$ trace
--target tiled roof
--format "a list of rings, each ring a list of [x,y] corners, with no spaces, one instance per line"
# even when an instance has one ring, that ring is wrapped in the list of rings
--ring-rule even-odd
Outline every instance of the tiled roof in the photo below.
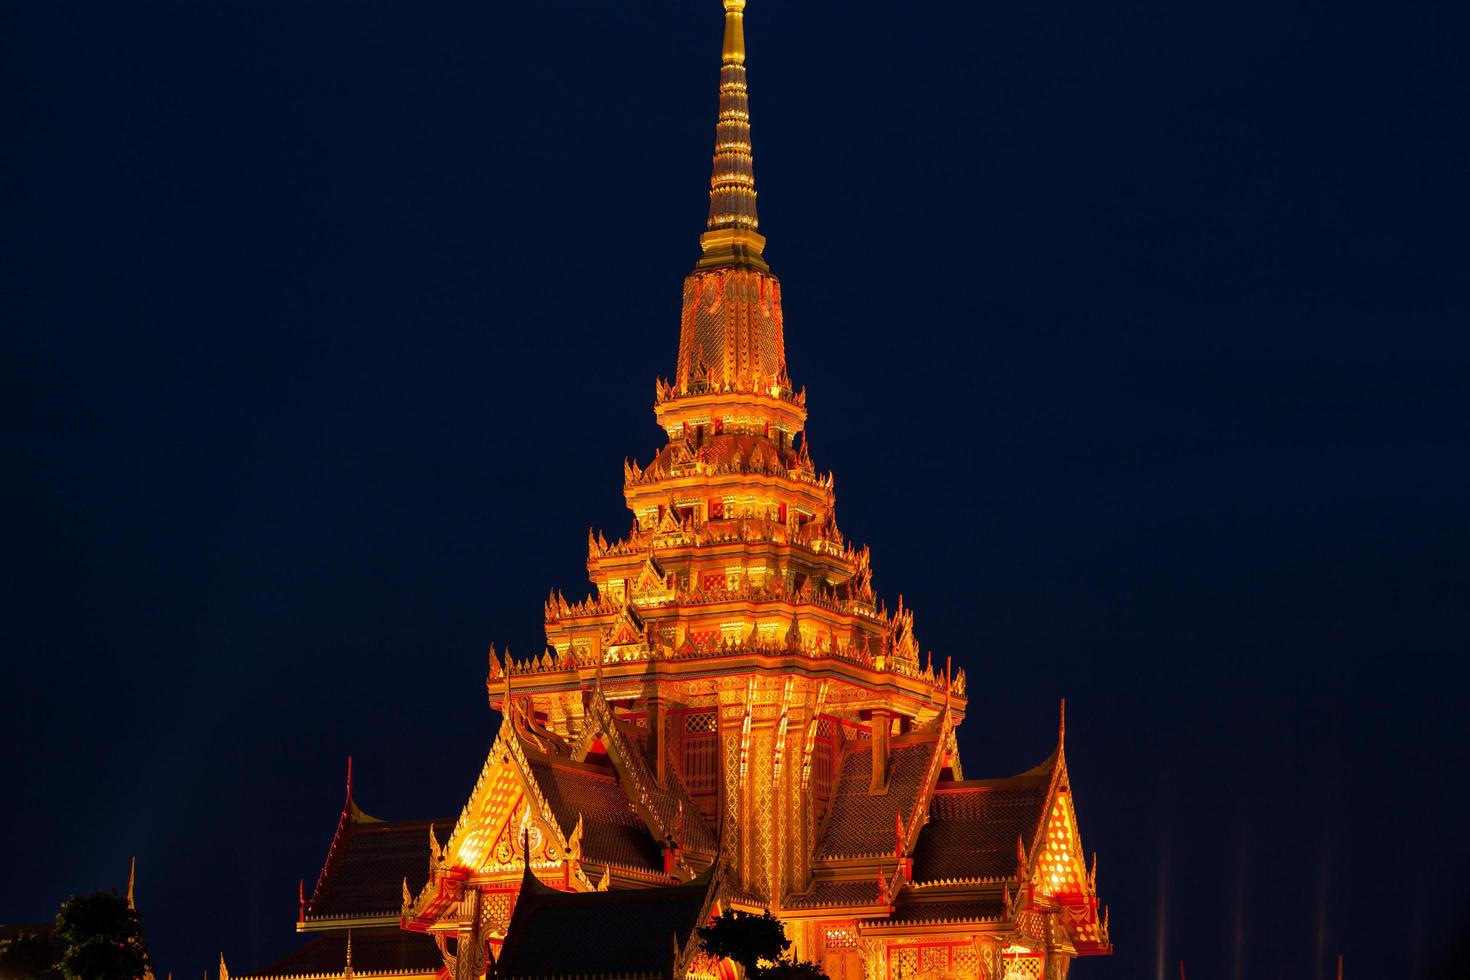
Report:
[[[1049,783],[1049,773],[1039,772],[1006,780],[939,783],[930,801],[928,822],[921,830],[914,854],[913,879],[918,882],[1012,877],[1017,867],[1017,841],[1022,838],[1029,848],[1042,814]]]
[[[350,930],[352,946],[352,966],[355,974],[393,974],[434,973],[443,968],[443,960],[433,939],[428,935],[401,931],[395,926]],[[340,976],[345,968],[348,930],[333,930],[318,934],[307,943],[274,964],[241,976],[266,977]]]
[[[847,755],[842,764],[825,832],[817,850],[817,860],[893,855],[896,845],[896,816],[902,814],[907,825],[937,744],[932,740],[892,745],[890,752],[890,777],[887,793],[870,797],[868,792],[872,771],[871,753],[866,744]]]
[[[348,817],[340,825],[321,875],[305,910],[308,919],[351,917],[399,913],[402,900],[402,882],[406,876],[411,892],[417,892],[428,881],[430,821],[378,821],[364,815],[349,802]],[[441,845],[453,825],[452,819],[436,823],[436,832]]]
[[[566,980],[583,977],[662,978],[673,975],[675,937],[681,947],[687,942],[705,906],[709,882],[699,878],[687,884],[646,889],[622,889],[604,892],[557,892],[533,880],[524,885],[507,932],[507,939],[495,966],[496,979],[557,977]]]
[[[723,880],[720,889],[721,900],[727,904],[732,904],[758,907],[762,908],[770,906],[770,900],[756,881],[752,881],[746,886],[742,886],[733,875],[726,875]]]
[[[531,771],[565,835],[571,836],[580,815],[583,822],[583,855],[587,861],[654,873],[662,873],[663,862],[661,849],[631,805],[614,775],[552,762],[528,759]]]
[[[900,905],[886,918],[866,920],[873,925],[941,924],[963,922],[997,921],[1005,915],[1004,900],[998,898],[933,902],[913,902]]]
[[[814,884],[810,893],[790,895],[783,904],[787,908],[795,910],[857,906],[873,906],[879,903],[879,887],[875,876],[874,880],[856,881],[819,881]]]
[[[665,786],[659,785],[649,764],[646,752],[646,730],[614,722],[612,730],[602,732],[608,752],[622,780],[628,780],[645,791],[648,805],[655,815],[654,820],[663,833],[674,834],[681,821],[683,825],[683,843],[684,849],[712,856],[718,848],[718,844],[700,812],[677,778],[668,779]],[[611,717],[611,709],[602,701],[603,708]]]

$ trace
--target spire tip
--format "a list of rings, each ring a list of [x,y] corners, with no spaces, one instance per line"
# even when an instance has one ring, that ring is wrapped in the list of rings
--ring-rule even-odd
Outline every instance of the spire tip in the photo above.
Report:
[[[745,68],[746,52],[743,22],[746,0],[722,0],[725,14],[718,120],[707,229],[701,237],[703,256],[697,267],[743,265],[769,271],[762,257],[765,240],[757,231],[758,225],[750,130],[750,116]]]

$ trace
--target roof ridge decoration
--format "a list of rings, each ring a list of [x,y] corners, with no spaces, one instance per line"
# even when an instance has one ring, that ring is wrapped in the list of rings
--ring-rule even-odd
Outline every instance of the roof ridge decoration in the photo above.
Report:
[[[352,756],[348,755],[347,762],[344,804],[325,859],[310,899],[303,902],[299,914],[299,922],[304,922],[314,907],[328,879],[328,874],[334,859],[340,852],[340,846],[344,844],[353,824],[361,822],[382,822],[374,818],[369,817],[357,807],[353,794],[353,765]]]
[[[703,830],[698,851],[707,850],[708,833],[697,807],[687,796],[679,780],[671,780],[666,788],[659,788],[640,751],[630,745],[618,727],[611,708],[598,684],[587,699],[590,729],[598,733],[618,774],[624,782],[624,790],[635,810],[647,825],[655,840],[661,843],[675,840],[678,821],[676,813],[664,814],[663,809],[682,810],[690,815],[687,819]],[[689,879],[695,877],[695,870],[686,862],[682,847],[674,850],[675,863]]]
[[[947,740],[953,737],[953,718],[948,697],[937,720],[938,736],[934,741],[923,781],[920,785],[910,810],[906,835],[903,831],[904,823],[899,824],[900,835],[898,843],[901,852],[899,856],[909,858],[907,866],[911,878],[912,866],[912,855],[923,827],[927,824],[930,804],[948,747]]]
[[[943,747],[951,761],[950,767],[954,781],[961,783],[964,779],[960,754],[957,740],[956,727],[952,723],[943,739]]]
[[[567,840],[567,846],[566,853],[568,858],[576,867],[580,868],[582,857],[582,843],[584,831],[584,822],[583,815],[579,809],[577,821],[573,830]]]
[[[488,652],[488,659],[487,690],[493,697],[495,681],[501,680],[508,674],[509,661],[503,667],[500,660],[497,656],[495,645],[491,642]]]
[[[579,861],[570,861],[573,848],[533,773],[521,747],[519,739],[514,734],[507,741],[512,762],[528,794],[535,802],[537,822],[548,829],[554,837],[557,851],[565,862],[570,862],[571,877],[581,886],[578,890],[591,891],[593,884],[587,879]],[[531,862],[529,840],[531,815],[529,811],[523,819],[522,834],[524,845],[522,855],[529,874]],[[582,825],[580,817],[573,834],[576,840],[576,850],[580,858]]]
[[[439,843],[436,831],[435,824],[431,821],[429,825],[428,835],[429,853],[429,873],[430,879],[437,872],[445,868],[447,861],[447,846]],[[405,890],[406,888],[406,876],[405,878]]]
[[[347,761],[346,790],[346,800],[351,809],[353,823],[380,823],[385,821],[367,814],[357,805],[353,790],[353,757],[349,754]]]
[[[700,875],[688,884],[697,884],[702,878],[706,886],[705,894],[695,921],[696,928],[691,929],[681,950],[676,934],[674,938],[674,958],[672,976],[681,977],[689,974],[691,965],[702,953],[697,926],[711,920],[713,910],[717,905],[724,881],[725,869],[721,861],[715,860]]]

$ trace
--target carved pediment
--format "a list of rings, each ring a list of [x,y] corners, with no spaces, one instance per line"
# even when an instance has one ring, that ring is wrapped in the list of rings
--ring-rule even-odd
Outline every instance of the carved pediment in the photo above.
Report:
[[[674,589],[670,587],[667,576],[650,553],[644,560],[632,582],[629,597],[634,604],[640,606],[669,600],[674,597]]]
[[[630,645],[641,645],[644,641],[644,625],[642,620],[631,606],[625,606],[604,634],[603,641],[605,647],[612,648]]]

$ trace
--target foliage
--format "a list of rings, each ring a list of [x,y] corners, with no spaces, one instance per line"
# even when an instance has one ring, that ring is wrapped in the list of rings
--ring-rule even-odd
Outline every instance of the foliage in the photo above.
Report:
[[[780,921],[767,910],[759,915],[733,910],[726,910],[709,925],[697,929],[701,946],[706,954],[731,960],[742,968],[744,976],[752,980],[826,980],[825,974],[813,963],[792,960],[788,955],[791,944]]]
[[[758,974],[761,980],[828,980],[827,976],[816,963],[805,961],[787,960],[783,959],[773,966],[761,969]]]
[[[150,968],[150,956],[144,940],[136,911],[129,907],[126,900],[108,892],[98,892],[85,896],[73,896],[61,905],[56,922],[56,938],[66,946],[59,965],[66,980],[139,980]]]
[[[0,980],[62,980],[58,964],[65,949],[48,931],[44,934],[32,932],[22,932],[5,939],[0,939]]]

